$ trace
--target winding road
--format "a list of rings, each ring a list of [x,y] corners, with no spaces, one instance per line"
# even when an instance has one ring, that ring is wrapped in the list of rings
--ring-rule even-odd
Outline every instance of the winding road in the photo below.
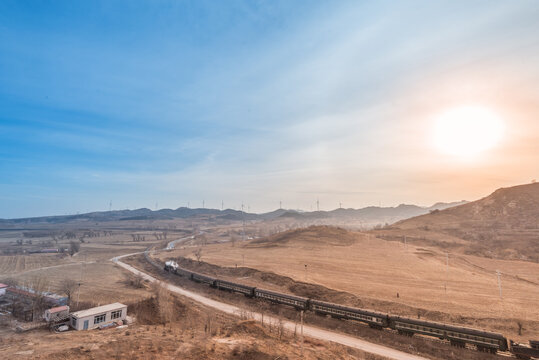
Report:
[[[426,360],[426,358],[410,354],[390,348],[353,337],[307,325],[304,325],[304,335],[311,338],[325,341],[329,341],[364,351],[370,353],[393,359],[402,360]],[[163,285],[170,291],[189,298],[206,306],[210,307],[228,314],[239,316],[243,313],[251,311],[214,300],[176,286],[163,282]],[[118,256],[110,259],[115,263],[121,267],[133,273],[141,276],[145,279],[151,282],[158,281],[157,279],[119,260],[122,258],[142,253],[135,253]],[[253,316],[255,320],[260,322],[263,320],[266,322],[276,323],[281,320],[267,315],[262,320],[262,315],[254,313]],[[298,325],[292,321],[284,320],[282,322],[285,329],[292,332],[296,329]]]

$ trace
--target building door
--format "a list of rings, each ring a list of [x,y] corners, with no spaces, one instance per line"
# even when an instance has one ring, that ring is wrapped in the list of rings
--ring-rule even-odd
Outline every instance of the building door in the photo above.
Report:
[[[89,320],[85,320],[83,326],[83,330],[88,330],[89,322]]]

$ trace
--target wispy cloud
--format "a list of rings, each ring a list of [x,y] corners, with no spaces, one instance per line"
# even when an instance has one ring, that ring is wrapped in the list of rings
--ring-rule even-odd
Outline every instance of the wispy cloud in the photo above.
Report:
[[[232,4],[180,3],[157,4],[99,3],[29,9],[20,4],[6,2],[0,5],[0,79],[0,141],[1,218],[102,208],[110,201],[132,207],[158,204],[173,207],[205,199],[207,204],[250,202],[253,209],[270,210],[281,200],[308,209],[318,193],[324,206],[363,206],[375,203],[430,202],[478,197],[499,186],[526,181],[539,170],[537,113],[539,109],[537,86],[539,54],[539,4],[525,1],[451,2],[321,2],[307,5],[288,1],[257,4],[239,1]],[[434,152],[429,143],[432,118],[443,109],[465,103],[479,103],[497,110],[510,123],[503,145],[472,165],[460,163]],[[35,200],[44,191],[55,199]]]

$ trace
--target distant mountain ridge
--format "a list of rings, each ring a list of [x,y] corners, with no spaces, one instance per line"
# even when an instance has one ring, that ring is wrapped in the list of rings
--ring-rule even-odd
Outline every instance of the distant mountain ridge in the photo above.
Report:
[[[366,221],[375,221],[391,223],[404,219],[420,215],[427,214],[432,211],[445,209],[468,203],[464,201],[448,203],[437,203],[429,207],[423,207],[415,205],[401,204],[395,207],[381,207],[371,206],[359,209],[347,209],[341,208],[330,211],[300,212],[292,211],[288,211],[282,214],[281,217],[289,217],[299,219],[317,219],[340,218],[360,218]]]
[[[212,216],[219,219],[234,221],[249,220],[268,220],[292,218],[301,219],[359,218],[365,218],[365,220],[371,220],[376,218],[393,219],[399,220],[408,217],[424,214],[435,209],[443,209],[465,203],[465,201],[451,203],[438,203],[430,207],[424,207],[402,204],[396,207],[378,207],[372,206],[360,209],[337,209],[330,211],[303,212],[294,210],[278,209],[270,212],[259,214],[243,212],[238,210],[228,209],[223,210],[204,208],[192,208],[182,207],[175,209],[167,209],[153,210],[146,208],[131,210],[118,210],[94,212],[72,215],[63,215],[10,219],[0,219],[0,224],[45,223],[50,224],[80,221],[106,222],[111,221],[163,220],[201,216]]]

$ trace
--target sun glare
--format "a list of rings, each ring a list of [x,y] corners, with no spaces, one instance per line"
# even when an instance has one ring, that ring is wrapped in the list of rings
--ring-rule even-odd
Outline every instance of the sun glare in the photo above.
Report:
[[[467,106],[465,107],[453,108],[439,115],[436,119],[433,140],[435,146],[443,153],[450,155],[461,157],[472,157],[495,146],[501,139],[504,129],[504,124],[501,118],[493,111],[483,107]]]

